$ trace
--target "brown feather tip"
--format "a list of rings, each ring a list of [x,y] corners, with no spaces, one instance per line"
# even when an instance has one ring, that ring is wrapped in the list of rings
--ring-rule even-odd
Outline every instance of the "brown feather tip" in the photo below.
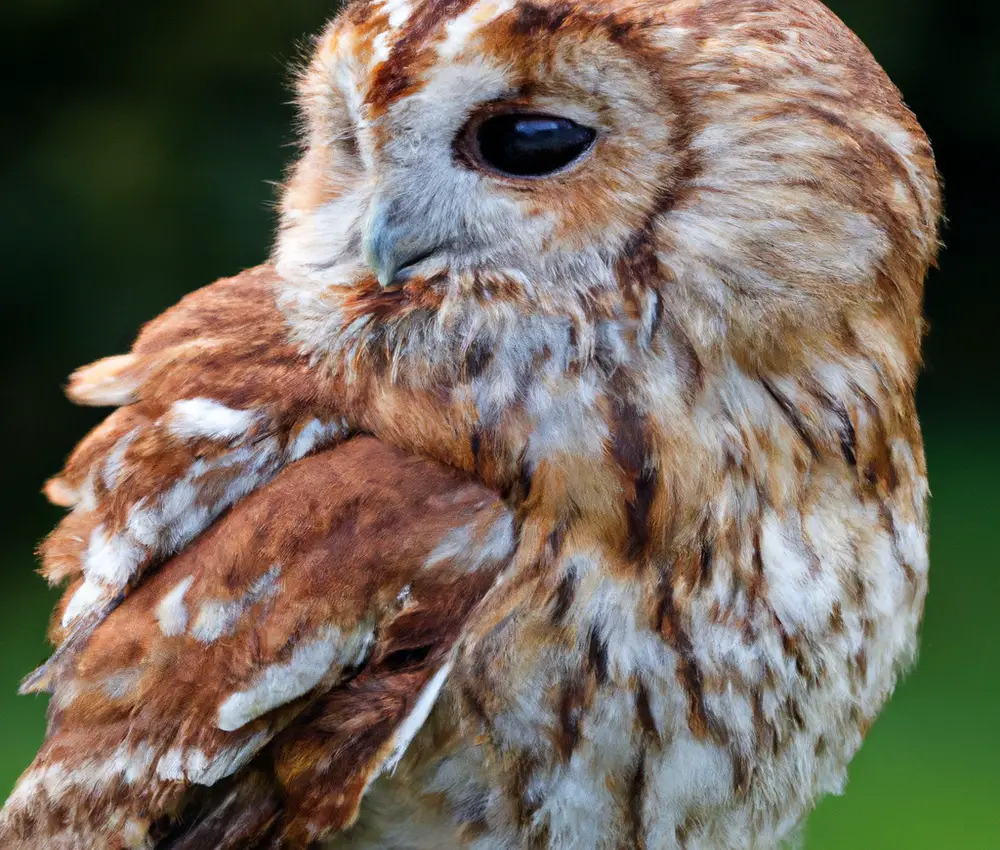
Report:
[[[68,397],[76,404],[87,406],[123,406],[137,401],[138,382],[134,374],[129,374],[140,359],[132,353],[105,358],[87,366],[82,367],[71,375],[66,392]]]
[[[253,771],[218,789],[193,814],[189,814],[167,831],[156,844],[163,850],[201,850],[206,847],[215,850],[240,850],[259,846],[267,840],[280,814],[281,806],[273,781],[260,771]]]
[[[66,508],[71,508],[77,504],[80,498],[80,494],[78,489],[73,487],[63,477],[54,477],[47,481],[42,490],[43,493],[50,503],[56,506]]]
[[[24,678],[18,687],[18,694],[24,695],[54,692],[56,681],[77,653],[106,618],[124,600],[124,594],[118,594],[92,613],[79,621],[60,644],[51,657],[43,664]]]

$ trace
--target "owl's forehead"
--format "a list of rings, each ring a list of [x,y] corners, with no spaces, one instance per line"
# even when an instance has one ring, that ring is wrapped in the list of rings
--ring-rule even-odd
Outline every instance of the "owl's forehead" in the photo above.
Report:
[[[355,0],[332,25],[320,43],[320,55],[327,67],[337,67],[339,85],[352,91],[368,117],[378,117],[394,103],[418,91],[437,70],[454,67],[472,55],[479,62],[492,59],[514,78],[527,69],[541,67],[541,54],[566,44],[585,49],[588,44],[618,42],[622,47],[638,24],[649,25],[654,9],[660,17],[671,0],[647,4],[647,14],[638,14],[632,0],[609,2],[605,0],[433,0]]]
[[[669,81],[666,72],[678,70],[681,63],[692,75],[735,74],[741,87],[747,78],[764,78],[792,70],[800,76],[821,75],[822,68],[860,55],[861,66],[871,61],[854,37],[819,0],[467,0],[353,0],[331,25],[319,42],[318,57],[323,68],[331,71],[361,117],[378,118],[397,102],[419,91],[435,75],[473,61],[501,69],[512,78],[525,77],[559,66],[567,77],[604,73],[600,65],[611,57],[625,57]]]
[[[509,35],[517,31],[523,34],[546,25],[551,34],[570,18],[587,14],[590,10],[585,0],[429,0],[354,0],[340,17],[341,27],[335,27],[335,33],[354,42],[369,40],[372,48],[372,59],[380,63],[395,55],[405,54],[404,59],[411,59],[422,50],[433,48],[441,57],[454,57],[501,18]],[[602,15],[611,16],[624,8],[624,3],[606,2]],[[332,45],[343,48],[343,43]]]

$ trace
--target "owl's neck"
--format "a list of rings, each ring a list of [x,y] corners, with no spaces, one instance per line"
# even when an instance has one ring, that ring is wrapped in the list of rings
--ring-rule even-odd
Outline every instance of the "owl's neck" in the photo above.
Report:
[[[541,559],[546,546],[567,536],[606,553],[619,564],[699,556],[705,538],[721,539],[767,515],[788,518],[836,490],[841,495],[827,500],[830,518],[859,511],[885,513],[884,506],[901,494],[914,527],[921,528],[924,471],[920,437],[911,398],[890,393],[849,362],[824,363],[821,370],[799,374],[750,374],[731,363],[721,367],[700,363],[684,348],[624,357],[610,369],[604,364],[560,370],[541,367],[518,372],[523,365],[503,345],[473,371],[464,363],[449,382],[440,382],[431,368],[422,379],[367,382],[357,396],[363,427],[405,447],[475,474],[509,498]],[[740,560],[752,567],[753,556],[744,550]]]
[[[438,304],[358,289],[293,287],[283,295],[286,313],[297,340],[328,366],[350,424],[405,448],[473,473],[509,498],[541,552],[548,536],[580,538],[626,562],[690,556],[706,538],[722,540],[769,514],[784,519],[820,502],[831,518],[859,512],[879,518],[896,502],[906,506],[907,524],[922,533],[924,474],[921,440],[909,384],[892,378],[891,359],[848,350],[786,362],[784,369],[752,367],[720,351],[705,351],[662,304],[602,318],[537,314],[505,309],[503,304]],[[740,542],[740,561],[752,566],[753,557]]]

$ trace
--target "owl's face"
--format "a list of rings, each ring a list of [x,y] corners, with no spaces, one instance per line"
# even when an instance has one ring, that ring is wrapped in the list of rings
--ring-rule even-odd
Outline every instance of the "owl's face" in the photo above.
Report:
[[[368,4],[351,8],[323,37],[316,62],[304,85],[314,127],[309,154],[318,160],[308,179],[308,193],[326,184],[311,201],[328,262],[364,263],[361,273],[373,273],[384,288],[397,288],[410,279],[445,274],[461,287],[486,271],[518,285],[526,301],[558,311],[587,292],[615,286],[613,263],[654,213],[681,162],[674,145],[674,108],[653,67],[640,66],[629,54],[627,38],[585,17],[568,27],[565,13],[505,2],[469,4],[457,15],[455,5],[431,1],[417,4]]]
[[[417,313],[468,317],[479,308],[551,317],[572,324],[612,321],[627,332],[668,309],[703,357],[770,366],[874,332],[907,369],[918,360],[922,276],[936,248],[937,188],[929,146],[898,94],[861,44],[817,1],[801,0],[778,4],[731,0],[625,0],[615,3],[494,0],[366,0],[349,7],[326,31],[300,84],[308,144],[287,189],[277,259],[283,276],[357,294],[352,308],[383,328]]]

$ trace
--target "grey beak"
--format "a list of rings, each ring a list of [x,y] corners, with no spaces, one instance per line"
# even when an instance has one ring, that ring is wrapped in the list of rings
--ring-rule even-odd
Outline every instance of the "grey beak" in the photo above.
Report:
[[[366,264],[373,270],[381,286],[386,289],[405,281],[407,270],[436,253],[440,246],[430,244],[395,212],[393,203],[383,205],[376,202],[364,240],[364,255]]]

